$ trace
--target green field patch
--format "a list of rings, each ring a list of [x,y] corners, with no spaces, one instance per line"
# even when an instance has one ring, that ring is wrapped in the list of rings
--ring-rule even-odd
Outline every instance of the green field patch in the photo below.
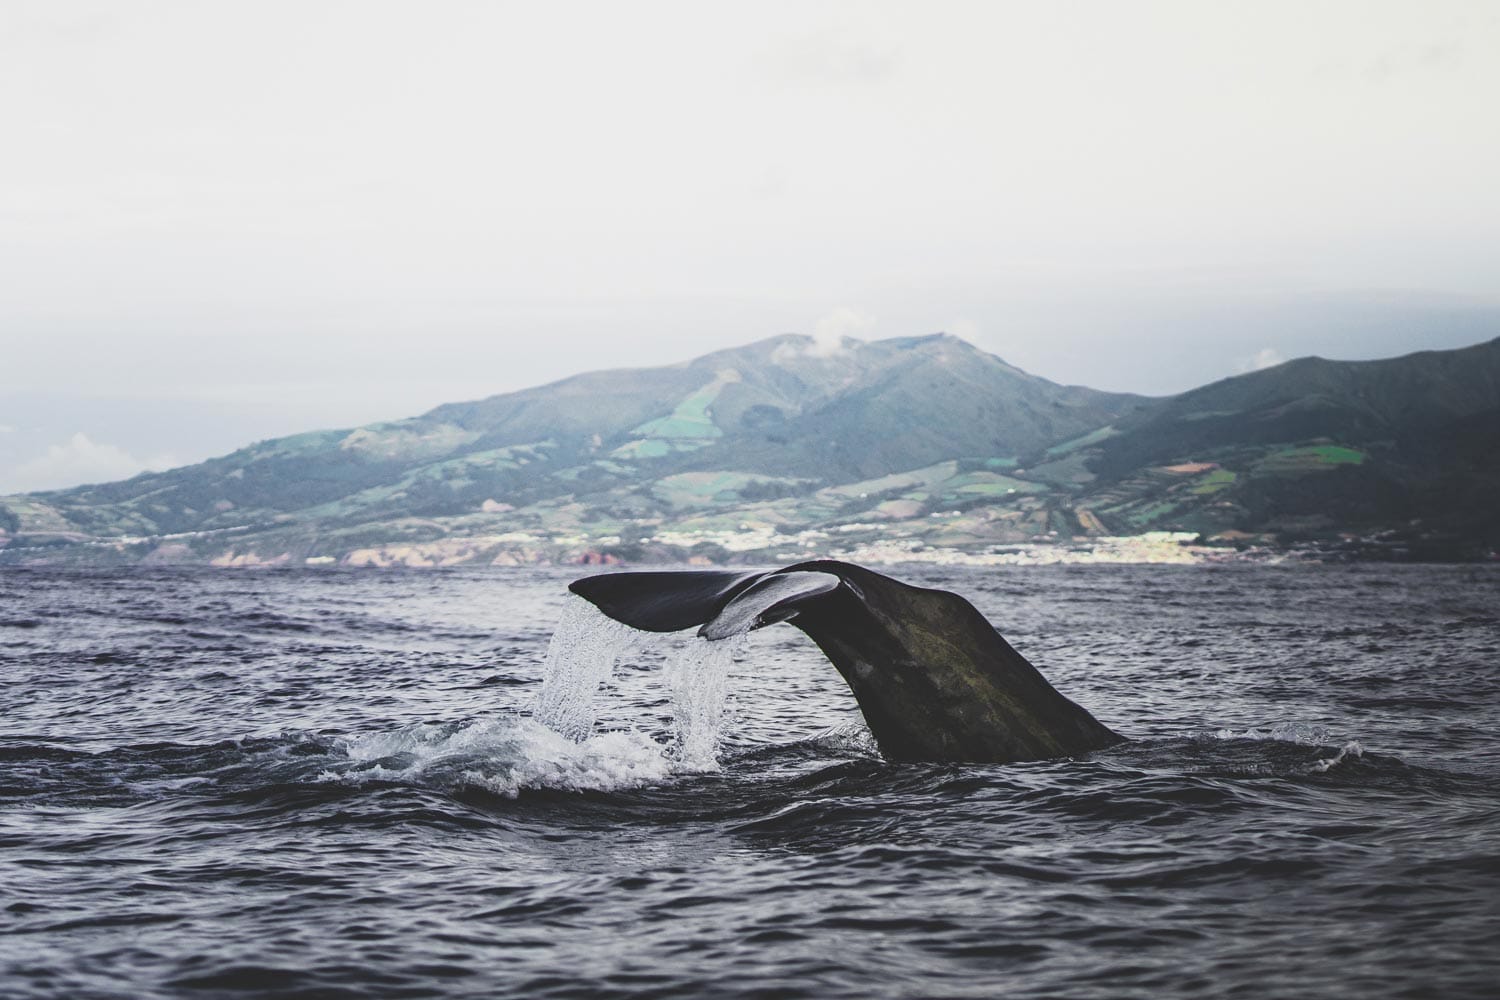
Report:
[[[980,471],[954,476],[943,482],[940,487],[946,497],[964,497],[983,496],[990,497],[1029,493],[1045,492],[1048,488],[1042,484],[1030,482],[992,472]]]
[[[1016,457],[981,456],[957,458],[957,472],[964,472],[991,470],[1006,470],[1014,468],[1020,463]]]
[[[1034,466],[1027,470],[1027,474],[1031,479],[1062,486],[1084,485],[1094,481],[1096,477],[1087,467],[1087,458],[1082,452],[1074,452],[1059,458]]]
[[[346,435],[340,431],[316,431],[307,432],[256,444],[233,454],[231,458],[243,458],[249,461],[273,458],[283,458],[318,454],[336,446]]]
[[[617,484],[619,480],[633,478],[630,467],[608,461],[594,461],[586,464],[559,470],[551,474],[555,479],[575,484],[582,484],[592,491],[600,489],[612,484]]]
[[[722,436],[722,432],[713,422],[706,409],[717,395],[719,387],[717,381],[691,395],[681,402],[670,415],[645,422],[633,429],[632,433],[643,437],[664,438],[705,438]]]
[[[1106,425],[1068,441],[1047,448],[1044,454],[1050,458],[1057,458],[1079,449],[1088,447],[1101,442],[1120,433],[1111,425]]]
[[[700,507],[723,503],[733,503],[744,498],[740,495],[749,488],[758,485],[796,487],[804,481],[794,479],[731,471],[681,473],[658,480],[652,487],[653,496],[674,507]]]
[[[77,526],[65,517],[63,513],[53,506],[27,495],[15,495],[6,498],[6,506],[18,521],[20,532],[39,533],[59,533],[77,530]]]
[[[394,482],[366,488],[337,499],[303,509],[302,515],[312,517],[349,517],[368,509],[389,505],[408,496],[412,490],[439,483],[456,492],[493,477],[495,473],[514,471],[532,463],[547,460],[546,449],[553,443],[546,441],[491,449],[433,463],[408,470],[402,477]]]
[[[958,468],[958,461],[950,460],[922,468],[843,485],[830,487],[818,492],[821,497],[855,498],[864,495],[876,495],[899,489],[907,489],[913,487],[933,487],[956,475]]]
[[[1134,525],[1140,527],[1148,526],[1158,519],[1164,517],[1178,509],[1179,504],[1169,501],[1159,501],[1150,504],[1123,512],[1123,516]]]
[[[1335,464],[1362,464],[1367,457],[1365,453],[1355,449],[1336,445],[1322,445],[1293,450],[1293,454],[1315,456],[1323,462]]]
[[[610,457],[630,459],[657,458],[679,451],[688,451],[707,446],[724,434],[713,420],[709,409],[725,386],[741,380],[740,375],[731,368],[717,373],[714,379],[679,402],[670,414],[644,422],[630,432],[636,439],[612,451]]]
[[[341,518],[364,512],[369,508],[382,505],[406,496],[401,484],[388,484],[361,490],[336,500],[326,502],[307,508],[300,512],[302,516],[314,518]]]
[[[1326,444],[1287,448],[1274,453],[1258,462],[1252,471],[1257,475],[1290,476],[1322,472],[1342,466],[1363,464],[1368,457],[1366,453],[1340,445]]]
[[[706,414],[687,416],[675,414],[670,416],[651,421],[636,428],[634,432],[650,438],[679,439],[691,439],[714,438],[722,436],[722,431],[712,423]]]
[[[544,450],[551,442],[516,445],[476,452],[422,466],[409,472],[403,477],[402,482],[408,484],[424,479],[472,478],[476,473],[517,470],[534,462],[545,461],[547,456]]]
[[[359,428],[349,433],[339,444],[339,448],[377,460],[409,460],[439,457],[478,439],[479,434],[452,424],[425,425],[416,420],[391,424],[380,424]]]
[[[653,439],[643,439],[629,442],[611,452],[611,457],[629,459],[643,459],[664,457],[676,450],[668,441]]]
[[[1195,495],[1208,495],[1218,492],[1231,486],[1236,482],[1238,477],[1235,472],[1224,469],[1216,469],[1211,471],[1190,488],[1189,492]]]

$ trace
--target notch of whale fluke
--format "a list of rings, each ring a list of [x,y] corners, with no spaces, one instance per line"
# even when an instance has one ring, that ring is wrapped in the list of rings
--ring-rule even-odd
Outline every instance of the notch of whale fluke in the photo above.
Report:
[[[767,573],[699,572],[619,572],[577,580],[569,588],[615,620],[646,631],[674,631],[697,626],[706,639],[719,639],[785,620],[811,637],[848,683],[883,754],[899,761],[1015,762],[1084,754],[1123,740],[1058,691],[964,598],[946,591],[915,587],[853,564],[820,559]]]

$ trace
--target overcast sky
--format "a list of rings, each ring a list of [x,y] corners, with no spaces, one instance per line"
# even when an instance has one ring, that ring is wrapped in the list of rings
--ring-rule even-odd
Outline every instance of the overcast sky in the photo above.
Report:
[[[949,331],[1051,380],[1160,394],[1305,353],[1356,359],[1474,343],[1500,331],[1500,3],[1412,2],[786,3],[206,2],[0,2],[0,492],[62,486],[205,458],[275,434],[409,416],[439,403],[508,391],[592,368],[663,364],[783,332],[837,331],[868,339]]]

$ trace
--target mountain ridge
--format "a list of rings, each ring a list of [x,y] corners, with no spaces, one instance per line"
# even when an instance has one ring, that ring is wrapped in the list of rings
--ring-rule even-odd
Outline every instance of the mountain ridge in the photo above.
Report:
[[[1500,491],[1490,461],[1500,424],[1500,338],[1465,348],[1353,363],[1306,357],[1164,397],[1102,392],[1033,376],[955,336],[938,334],[868,342],[782,335],[666,366],[585,372],[541,386],[437,407],[415,417],[265,440],[195,465],[106,484],[0,498],[0,562],[90,560],[399,563],[574,560],[750,560],[774,557],[792,540],[799,554],[845,552],[852,546],[893,557],[958,552],[998,555],[1018,547],[1171,531],[1228,549],[1385,536],[1455,555],[1488,553],[1497,541],[1487,513]]]

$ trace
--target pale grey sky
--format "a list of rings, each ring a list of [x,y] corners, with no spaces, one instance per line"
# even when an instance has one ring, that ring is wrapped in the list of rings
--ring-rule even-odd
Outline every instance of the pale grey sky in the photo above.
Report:
[[[1500,7],[1492,2],[1336,2],[858,3],[150,2],[0,1],[0,490],[65,486],[225,452],[260,437],[402,416],[599,367],[662,364],[777,333],[835,328],[867,339],[949,330],[1053,380],[1161,394],[1301,353],[1363,358],[1473,342],[1500,334]]]

